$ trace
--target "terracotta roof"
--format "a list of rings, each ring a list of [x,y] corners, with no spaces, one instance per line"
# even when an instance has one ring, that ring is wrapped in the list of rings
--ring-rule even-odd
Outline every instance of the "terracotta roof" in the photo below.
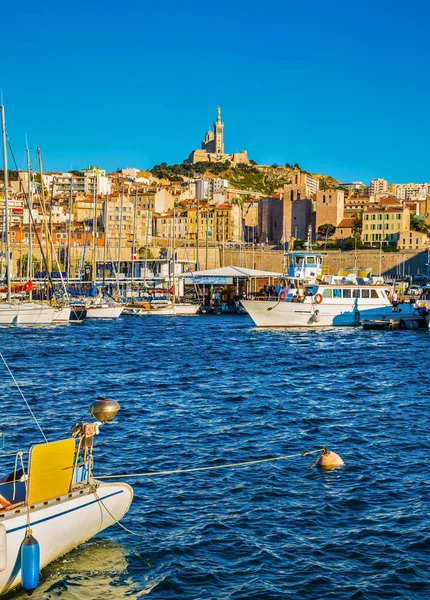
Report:
[[[356,226],[357,222],[358,221],[354,218],[345,218],[344,217],[337,227],[338,228],[352,228]]]
[[[401,205],[401,201],[397,200],[399,199],[388,197],[384,198],[382,198],[378,199],[378,203],[382,205]]]

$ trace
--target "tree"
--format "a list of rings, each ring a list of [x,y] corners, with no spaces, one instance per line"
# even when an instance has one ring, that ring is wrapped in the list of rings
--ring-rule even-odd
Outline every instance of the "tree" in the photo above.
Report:
[[[340,249],[345,250],[354,250],[355,248],[360,249],[365,248],[360,236],[355,235],[341,240],[339,240],[338,245]]]
[[[423,217],[417,217],[416,215],[412,215],[410,219],[410,229],[414,231],[422,232],[423,233],[428,233],[430,232],[430,228],[425,221]]]
[[[138,249],[138,258],[141,259],[149,259],[149,260],[154,258],[153,254],[150,248],[142,247]]]
[[[231,203],[233,204],[231,205],[238,205],[241,209],[242,211],[244,202],[244,197],[242,196],[236,196],[236,197],[232,199]]]
[[[335,232],[336,231],[336,227],[334,225],[327,223],[328,224],[324,224],[319,227],[318,228],[318,233],[321,237],[328,238],[332,236]]]
[[[13,181],[17,181],[19,180],[18,173],[19,172],[15,171],[8,169],[8,176],[9,182]],[[4,181],[4,170],[2,169],[0,169],[0,180],[3,181]]]

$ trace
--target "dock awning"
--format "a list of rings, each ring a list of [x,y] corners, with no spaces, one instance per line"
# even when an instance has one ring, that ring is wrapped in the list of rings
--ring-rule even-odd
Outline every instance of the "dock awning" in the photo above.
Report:
[[[232,284],[238,280],[246,281],[252,279],[259,279],[280,278],[283,276],[279,273],[234,266],[227,266],[213,269],[184,273],[178,277],[185,279],[184,284]]]

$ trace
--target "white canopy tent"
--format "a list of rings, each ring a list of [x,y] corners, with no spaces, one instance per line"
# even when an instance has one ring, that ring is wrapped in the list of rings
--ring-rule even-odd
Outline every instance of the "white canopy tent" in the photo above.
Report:
[[[185,284],[233,284],[234,280],[249,281],[255,279],[278,279],[282,277],[281,273],[246,268],[235,266],[227,266],[214,269],[183,273],[180,277],[185,279]]]
[[[184,273],[178,277],[183,278],[185,285],[194,285],[197,291],[197,286],[203,286],[203,291],[207,285],[213,290],[213,286],[235,285],[238,294],[240,284],[246,283],[246,294],[257,294],[257,280],[260,279],[264,280],[270,284],[283,277],[280,273],[276,272],[253,269],[235,266],[227,266],[213,269]]]

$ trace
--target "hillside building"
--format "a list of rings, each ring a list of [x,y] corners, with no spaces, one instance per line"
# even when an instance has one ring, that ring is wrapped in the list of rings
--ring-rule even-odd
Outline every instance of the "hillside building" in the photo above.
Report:
[[[218,162],[229,161],[236,164],[241,163],[249,163],[246,150],[231,154],[224,153],[224,124],[221,120],[221,110],[219,106],[217,117],[213,127],[213,132],[210,128],[205,136],[200,149],[193,150],[185,162],[194,164],[200,162]]]
[[[330,189],[328,190],[319,190],[316,195],[315,205],[316,219],[316,223],[315,225],[317,230],[321,225],[330,224],[337,227],[344,217],[344,190]]]
[[[410,210],[400,202],[394,199],[386,198],[376,205],[367,207],[363,212],[362,231],[362,239],[364,243],[373,246],[378,246],[381,244],[389,244],[396,240],[400,232],[406,232],[410,230]]]
[[[374,196],[379,193],[383,193],[386,194],[389,190],[389,188],[388,181],[382,178],[374,178],[370,183],[370,194]]]

